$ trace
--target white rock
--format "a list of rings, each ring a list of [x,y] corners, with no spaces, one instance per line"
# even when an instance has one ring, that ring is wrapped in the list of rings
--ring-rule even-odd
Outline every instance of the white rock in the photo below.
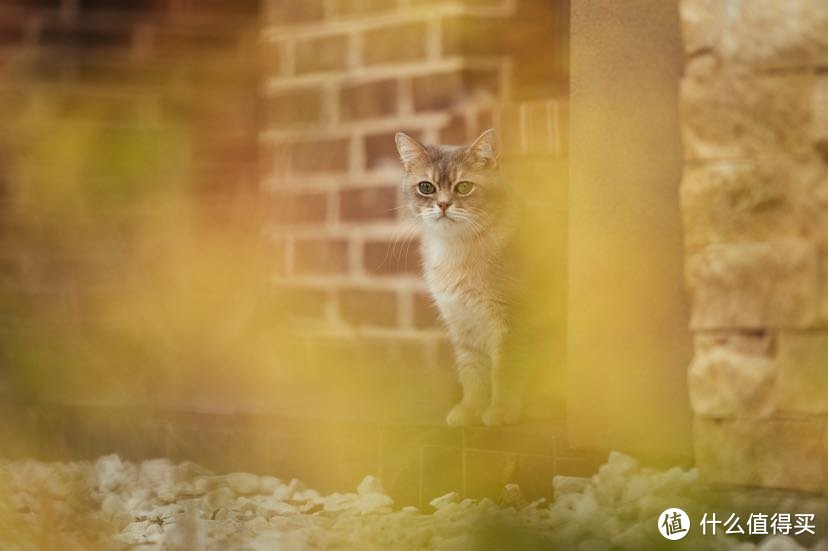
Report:
[[[372,493],[385,494],[380,480],[374,476],[368,474],[361,482],[358,486],[357,490],[357,494],[364,495]]]
[[[800,551],[805,549],[796,543],[796,541],[790,537],[781,535],[777,535],[765,539],[758,547],[758,551]]]
[[[359,497],[359,498],[355,503],[355,507],[359,512],[364,514],[371,513],[379,513],[390,512],[393,504],[393,499],[383,494],[377,493],[369,493]]]
[[[336,511],[340,511],[352,508],[359,497],[355,494],[347,494],[335,493],[322,498],[323,506],[324,510],[333,512]]]
[[[260,488],[260,484],[259,477],[255,474],[239,472],[228,474],[225,478],[228,486],[237,494],[246,495],[255,494],[259,492]]]
[[[290,499],[295,493],[303,491],[305,488],[304,484],[300,481],[294,478],[289,483],[278,486],[272,494],[274,498],[281,500]]]
[[[207,493],[204,498],[206,503],[210,508],[215,509],[228,508],[235,500],[235,495],[228,487],[219,487]]]
[[[519,506],[525,504],[525,500],[518,484],[512,483],[504,485],[500,498],[501,503],[507,506]]]
[[[295,492],[292,497],[294,500],[301,501],[307,501],[314,502],[320,500],[320,494],[315,490],[311,489],[307,489],[301,491]]]
[[[267,495],[272,495],[276,490],[285,484],[279,479],[275,477],[271,476],[261,476],[260,479],[260,490],[262,494]]]
[[[268,504],[267,508],[272,512],[277,515],[292,515],[300,513],[297,507],[288,503],[279,501]]]
[[[175,478],[173,464],[167,459],[153,459],[144,461],[139,467],[138,484],[142,487],[150,490],[155,493],[158,498],[165,502],[171,502],[175,500]]]
[[[458,492],[453,491],[441,496],[437,497],[430,501],[430,505],[436,509],[442,509],[448,505],[458,503],[460,496]]]
[[[582,492],[586,486],[590,483],[590,479],[581,477],[566,476],[558,475],[553,478],[553,492],[556,497],[566,494]]]
[[[97,459],[94,464],[94,468],[96,475],[99,488],[103,491],[110,492],[119,488],[127,483],[134,475],[121,460],[117,454],[111,454]]]
[[[263,530],[268,527],[268,523],[266,519],[260,516],[258,516],[246,522],[246,527],[255,532]]]

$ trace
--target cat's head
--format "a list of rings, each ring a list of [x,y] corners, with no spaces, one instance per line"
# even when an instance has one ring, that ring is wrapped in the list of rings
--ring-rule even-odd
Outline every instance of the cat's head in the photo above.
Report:
[[[490,128],[469,146],[422,145],[404,133],[397,133],[395,140],[404,170],[403,193],[408,207],[417,219],[428,228],[451,233],[456,230],[476,232],[483,231],[496,221],[499,215],[505,207],[507,191],[501,183],[498,168],[499,146],[497,134]]]

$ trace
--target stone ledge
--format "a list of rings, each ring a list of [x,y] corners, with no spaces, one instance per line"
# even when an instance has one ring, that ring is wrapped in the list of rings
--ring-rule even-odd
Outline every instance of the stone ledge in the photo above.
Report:
[[[346,491],[368,473],[380,477],[399,505],[423,505],[444,492],[461,489],[468,496],[482,497],[510,482],[519,483],[530,500],[550,494],[554,475],[591,475],[606,455],[568,447],[563,421],[532,422],[505,428],[470,427],[462,429],[420,422],[381,422],[375,419],[334,419],[268,412],[260,408],[222,412],[194,411],[149,411],[138,406],[130,407],[54,404],[27,406],[0,403],[0,418],[17,420],[14,425],[0,424],[0,440],[5,444],[0,454],[7,458],[30,458],[50,461],[87,459],[114,452],[132,461],[159,457],[195,461],[211,469],[260,473],[278,472],[281,477],[295,477],[326,492]]]

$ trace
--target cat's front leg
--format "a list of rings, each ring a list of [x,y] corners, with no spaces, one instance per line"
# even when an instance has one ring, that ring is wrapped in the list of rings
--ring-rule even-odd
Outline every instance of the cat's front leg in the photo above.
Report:
[[[451,409],[446,418],[448,426],[466,426],[480,424],[481,416],[490,399],[490,391],[488,358],[482,353],[469,348],[458,346],[455,350],[458,377],[462,388],[462,400]]]
[[[525,404],[524,396],[525,392],[525,382],[526,369],[522,361],[512,355],[506,356],[499,349],[493,356],[491,374],[491,402],[482,415],[482,421],[487,426],[498,426],[509,425],[517,423],[523,415]]]

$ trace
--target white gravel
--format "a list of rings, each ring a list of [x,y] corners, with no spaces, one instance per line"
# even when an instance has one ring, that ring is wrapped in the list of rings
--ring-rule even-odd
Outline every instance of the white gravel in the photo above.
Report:
[[[555,500],[526,503],[517,485],[507,485],[499,501],[462,499],[454,492],[433,500],[426,511],[411,507],[396,508],[377,478],[368,475],[353,493],[322,495],[294,479],[289,481],[246,473],[214,474],[193,463],[156,459],[133,464],[111,454],[93,462],[49,463],[34,461],[0,461],[0,549],[181,549],[308,550],[325,549],[369,551],[374,550],[574,549],[578,550],[670,548],[782,551],[802,549],[791,537],[769,537],[757,546],[727,537],[692,534],[679,542],[666,542],[656,531],[656,516],[667,507],[680,507],[692,512],[700,508],[694,493],[699,484],[696,470],[673,469],[662,471],[641,468],[633,458],[615,452],[591,480],[558,476],[554,481]],[[828,551],[825,540],[815,548]]]

